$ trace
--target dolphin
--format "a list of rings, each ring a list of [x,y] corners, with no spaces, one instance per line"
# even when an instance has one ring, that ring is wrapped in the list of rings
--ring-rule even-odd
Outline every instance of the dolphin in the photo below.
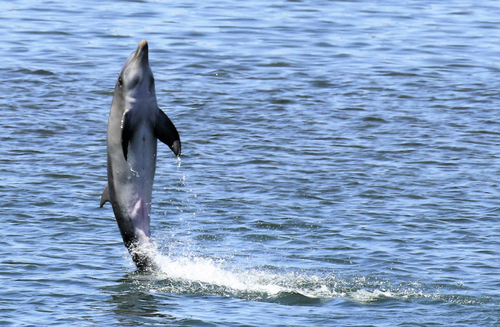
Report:
[[[177,157],[181,152],[181,143],[177,129],[165,113],[158,107],[155,91],[155,86],[153,74],[149,65],[148,50],[148,44],[146,40],[142,40],[135,51],[128,57],[117,79],[109,116],[107,134],[107,172],[108,182],[101,196],[100,207],[106,202],[110,202],[125,245],[137,267],[141,270],[154,267],[153,258],[144,250],[150,244],[150,220],[153,182],[156,168],[157,140],[167,144]]]

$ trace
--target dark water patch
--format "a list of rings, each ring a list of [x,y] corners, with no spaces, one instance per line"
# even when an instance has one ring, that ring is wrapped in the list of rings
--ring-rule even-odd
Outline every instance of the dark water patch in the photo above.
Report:
[[[366,122],[372,122],[383,123],[387,123],[387,121],[380,117],[368,116],[366,118],[365,116],[362,120]]]
[[[15,73],[20,73],[32,75],[49,76],[57,75],[54,72],[46,70],[40,69],[35,70],[25,69],[21,69],[13,71]]]
[[[272,62],[260,65],[257,66],[264,67],[292,67],[293,65],[287,62],[279,61],[274,61]]]
[[[343,108],[339,108],[339,110],[354,111],[366,111],[366,109],[362,107],[345,107]]]
[[[132,36],[132,35],[114,34],[104,34],[99,37],[115,39],[122,39],[131,38]],[[128,1],[129,0],[124,0],[124,1]],[[130,0],[131,1],[133,0]]]
[[[276,98],[272,100],[272,103],[275,104],[279,104],[284,105],[291,104],[295,103],[295,101],[291,99],[276,99]]]
[[[288,228],[282,224],[268,222],[266,221],[259,220],[259,221],[254,222],[254,224],[256,227],[270,230],[284,230]]]
[[[335,47],[334,45],[328,42],[318,42],[313,45],[319,47],[330,48]]]
[[[49,35],[56,36],[70,36],[73,34],[68,32],[62,31],[53,31],[33,30],[22,30],[24,31],[19,31],[17,32],[23,34],[42,35],[46,35],[51,36]]]
[[[313,298],[303,295],[299,293],[290,292],[284,292],[273,298],[268,300],[269,302],[283,305],[294,306],[310,306],[319,305],[328,301],[328,300],[317,298]]]
[[[391,71],[389,72],[381,72],[382,76],[393,77],[417,77],[420,75],[416,73],[403,72],[397,71]]]
[[[314,87],[319,88],[331,88],[335,86],[334,84],[327,80],[316,80],[311,83]]]

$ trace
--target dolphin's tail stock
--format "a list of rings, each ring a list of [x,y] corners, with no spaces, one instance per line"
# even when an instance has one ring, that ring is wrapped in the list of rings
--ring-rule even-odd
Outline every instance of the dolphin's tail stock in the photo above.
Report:
[[[153,243],[149,242],[130,242],[125,244],[135,264],[139,270],[143,271],[147,271],[158,270],[158,266],[156,258],[159,254],[157,248]]]

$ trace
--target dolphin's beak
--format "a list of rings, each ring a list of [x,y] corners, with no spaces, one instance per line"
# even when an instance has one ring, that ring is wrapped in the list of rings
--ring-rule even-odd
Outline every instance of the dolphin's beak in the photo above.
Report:
[[[147,63],[149,66],[148,57],[148,44],[146,40],[142,40],[139,44],[136,51],[135,52],[135,59],[142,63]]]

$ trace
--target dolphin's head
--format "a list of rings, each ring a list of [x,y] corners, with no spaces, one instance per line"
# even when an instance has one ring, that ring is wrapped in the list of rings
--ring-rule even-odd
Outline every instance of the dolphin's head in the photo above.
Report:
[[[148,49],[148,44],[146,40],[142,40],[135,51],[130,54],[125,63],[120,73],[115,86],[115,91],[120,90],[123,95],[127,97],[137,99],[155,97],[155,86],[153,74],[149,66]]]

